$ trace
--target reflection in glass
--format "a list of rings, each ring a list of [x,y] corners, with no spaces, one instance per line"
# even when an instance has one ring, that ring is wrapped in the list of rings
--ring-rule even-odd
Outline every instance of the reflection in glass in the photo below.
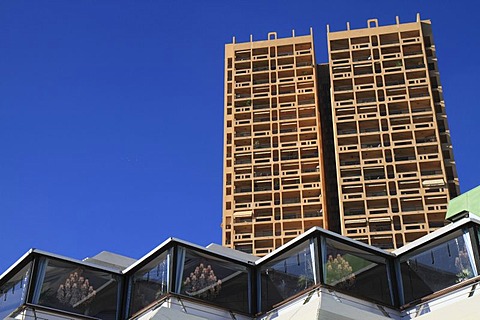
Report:
[[[109,273],[105,271],[98,271],[84,266],[58,260],[50,259],[43,259],[39,266],[39,275],[37,279],[36,291],[34,295],[33,303],[57,309],[103,319],[117,319],[117,313],[118,285],[119,280],[118,276]]]
[[[309,240],[305,242],[266,264],[261,269],[261,289],[262,311],[270,310],[272,306],[310,287],[315,284],[315,278]]]
[[[130,281],[131,287],[130,291],[131,296],[130,315],[134,314],[141,309],[147,306],[164,295],[168,293],[169,273],[169,253],[167,250],[136,272],[132,277]]]
[[[25,302],[26,297],[26,293],[30,276],[30,271],[31,263],[30,263],[17,273],[8,279],[0,288],[0,319],[4,319],[8,316],[20,306]]]
[[[191,250],[179,247],[179,258],[177,274],[177,285],[176,292],[190,297],[205,300],[222,306],[223,307],[244,312],[250,312],[249,295],[249,273],[247,267]]]
[[[387,304],[393,304],[387,269],[386,259],[378,255],[373,254],[353,246],[328,238],[325,238],[326,250],[323,256],[323,268],[325,285],[326,284],[359,296]]]
[[[468,251],[464,236],[461,231],[457,231],[450,240],[434,243],[418,250],[401,259],[401,269],[405,304],[445,288],[473,277],[474,271],[472,264],[472,260]]]

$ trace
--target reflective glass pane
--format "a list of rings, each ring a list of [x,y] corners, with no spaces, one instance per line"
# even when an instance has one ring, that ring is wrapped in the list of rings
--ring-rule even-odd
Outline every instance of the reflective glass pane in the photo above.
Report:
[[[20,271],[8,279],[0,288],[0,319],[4,319],[14,311],[20,306],[25,303],[27,292],[28,284],[30,277],[31,268],[31,263],[30,263]]]
[[[305,242],[262,266],[261,271],[261,305],[262,311],[270,310],[272,306],[310,287],[315,284],[315,280],[311,253],[309,245],[310,241]]]
[[[85,315],[103,319],[117,319],[117,310],[118,288],[120,279],[117,275],[111,274],[105,271],[99,271],[72,263],[58,260],[49,259],[45,259],[39,266],[40,272],[37,282],[35,295],[33,303],[52,308]]]
[[[161,297],[168,292],[169,274],[169,261],[168,256],[169,252],[167,251],[159,255],[159,256],[143,267],[133,275],[130,281],[131,288],[130,289],[130,309],[129,314],[131,315],[150,304]]]
[[[406,303],[410,302],[470,278],[474,276],[472,265],[472,261],[468,253],[467,246],[464,240],[463,233],[460,231],[455,234],[453,238],[434,243],[418,250],[406,256],[401,259],[401,269],[404,295]]]
[[[249,272],[247,267],[207,255],[193,250],[185,249],[180,250],[179,259],[180,268],[177,275],[177,282],[180,288],[179,293],[194,298],[205,300],[223,307],[244,312],[249,312]]]
[[[325,284],[329,285],[352,294],[387,304],[392,305],[391,294],[387,271],[386,258],[373,254],[356,247],[331,239],[325,238],[326,250],[323,256],[323,268]]]

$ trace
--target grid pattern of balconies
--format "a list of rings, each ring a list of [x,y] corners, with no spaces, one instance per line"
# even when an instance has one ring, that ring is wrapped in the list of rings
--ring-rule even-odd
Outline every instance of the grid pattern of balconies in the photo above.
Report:
[[[458,194],[458,183],[435,54],[429,21],[378,27],[376,20],[370,20],[366,29],[328,32],[332,105],[342,234],[379,247],[388,249],[397,248],[443,226],[448,200]]]
[[[257,255],[267,254],[313,226],[326,227],[324,219],[322,183],[321,138],[317,100],[316,70],[312,35],[280,39],[273,33],[269,33],[269,40],[252,42],[227,44],[225,59],[225,130],[224,173],[223,245]]]

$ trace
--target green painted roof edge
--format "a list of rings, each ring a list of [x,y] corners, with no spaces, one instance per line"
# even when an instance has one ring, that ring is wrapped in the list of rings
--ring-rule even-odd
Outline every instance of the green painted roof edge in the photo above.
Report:
[[[447,211],[445,219],[450,220],[455,216],[466,211],[478,216],[480,216],[480,186],[477,187],[453,199],[451,199],[448,205]]]

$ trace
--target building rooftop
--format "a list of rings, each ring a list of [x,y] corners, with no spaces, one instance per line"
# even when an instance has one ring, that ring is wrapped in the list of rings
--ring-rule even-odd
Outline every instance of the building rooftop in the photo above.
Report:
[[[317,227],[313,228],[262,258],[257,257],[213,244],[204,247],[171,237],[137,261],[107,251],[81,261],[34,249],[30,250],[0,277],[0,318],[95,319],[231,319],[232,315],[237,319],[289,319],[293,316],[307,319],[340,316],[344,319],[408,319],[419,317],[440,319],[447,314],[442,311],[448,306],[462,306],[462,312],[466,313],[476,300],[476,287],[480,280],[478,271],[480,267],[479,244],[480,218],[472,213],[393,252],[382,250]]]
[[[454,221],[462,217],[466,213],[471,213],[477,216],[480,216],[480,186],[475,188],[451,200],[448,207],[446,217],[447,221],[448,220]]]

